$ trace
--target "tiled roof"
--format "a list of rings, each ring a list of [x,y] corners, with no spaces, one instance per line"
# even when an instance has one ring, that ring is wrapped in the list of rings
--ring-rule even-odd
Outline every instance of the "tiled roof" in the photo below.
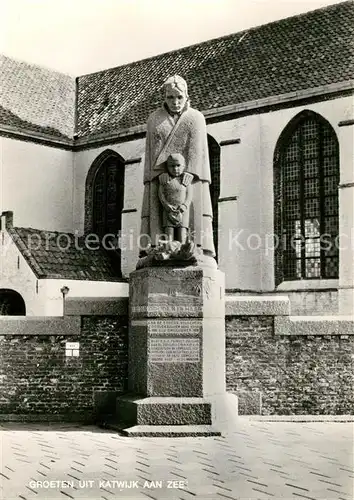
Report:
[[[31,64],[15,60],[0,54],[0,89],[0,104],[2,108],[0,115],[0,123],[7,125],[12,125],[16,127],[45,132],[58,137],[73,137],[75,118],[75,79],[67,75]]]
[[[108,281],[118,281],[121,279],[118,272],[115,268],[113,261],[106,251],[102,249],[96,250],[91,250],[84,246],[82,238],[77,238],[72,234],[46,231],[29,228],[14,227],[8,229],[9,233],[29,265],[38,278],[61,278],[79,280]]]
[[[354,1],[345,2],[213,40],[147,59],[104,71],[79,77],[78,82],[78,138],[101,133],[109,133],[145,123],[149,113],[161,103],[160,87],[166,77],[176,73],[187,79],[192,106],[203,111],[215,108],[345,81],[353,78],[354,56],[353,44],[354,24]]]
[[[46,127],[34,124],[30,122],[23,120],[16,115],[10,111],[4,108],[0,104],[0,124],[9,125],[13,127],[18,130],[27,130],[33,132],[44,132],[51,135],[55,137],[61,138],[66,137],[57,130],[51,127]]]

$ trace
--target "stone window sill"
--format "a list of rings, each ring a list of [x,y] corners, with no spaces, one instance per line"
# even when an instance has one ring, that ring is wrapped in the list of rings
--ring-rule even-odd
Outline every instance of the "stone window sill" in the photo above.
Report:
[[[284,281],[275,289],[278,291],[316,291],[332,289],[338,289],[339,283],[339,279],[311,279],[307,280],[301,279],[303,280],[298,280]]]

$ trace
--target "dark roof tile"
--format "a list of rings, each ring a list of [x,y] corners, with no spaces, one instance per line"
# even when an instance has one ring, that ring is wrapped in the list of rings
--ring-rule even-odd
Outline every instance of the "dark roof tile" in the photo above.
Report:
[[[16,115],[10,111],[4,108],[0,104],[0,123],[11,126],[17,129],[21,130],[25,130],[33,132],[43,132],[54,137],[59,138],[66,138],[68,137],[61,133],[57,129],[47,126],[40,126],[24,120],[20,118]]]
[[[353,79],[354,54],[353,45],[354,23],[354,2],[348,1],[227,36],[115,68],[79,77],[78,82],[78,136],[83,137],[101,133],[110,133],[145,123],[148,116],[161,102],[160,87],[167,76],[178,73],[187,80],[193,106],[203,111],[227,105],[240,103]]]
[[[84,247],[82,238],[75,239],[74,235],[69,233],[55,232],[41,230],[30,228],[13,227],[9,229],[9,233],[29,265],[38,278],[58,278],[80,280],[105,281],[117,281],[121,280],[112,257],[104,249],[92,250]],[[58,240],[62,235],[65,235],[65,240]],[[62,247],[57,243],[61,243]],[[68,246],[65,242],[69,242]],[[78,245],[75,244],[77,240]]]
[[[0,86],[1,90],[0,103],[3,109],[0,113],[0,123],[13,125],[17,128],[44,132],[59,137],[73,138],[75,118],[75,79],[67,75],[31,64],[0,55]]]
[[[76,106],[77,110],[77,136],[82,138],[104,133],[112,133],[136,126],[145,124],[148,116],[161,102],[160,88],[166,77],[178,73],[188,81],[192,105],[203,112],[220,107],[242,103],[346,81],[353,79],[354,55],[353,41],[354,29],[354,2],[346,1],[341,3],[198,44],[118,67],[79,77],[77,83],[78,102],[75,102],[75,79],[70,76],[23,62],[0,56],[1,71],[0,80],[1,93],[0,124],[11,125],[17,129],[44,132],[53,136],[73,138]]]

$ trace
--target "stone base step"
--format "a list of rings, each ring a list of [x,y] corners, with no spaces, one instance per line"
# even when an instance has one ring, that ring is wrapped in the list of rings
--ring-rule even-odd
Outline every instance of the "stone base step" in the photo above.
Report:
[[[125,422],[126,427],[133,426],[178,426],[207,426],[212,424],[211,405],[210,401],[201,398],[156,397],[144,397],[133,395],[125,395],[117,398],[116,403],[116,412],[117,420],[121,422]]]
[[[164,425],[137,425],[130,427],[126,427],[126,424],[112,423],[107,422],[102,426],[106,429],[114,430],[126,436],[133,437],[189,437],[187,436],[199,437],[220,436],[221,432],[217,430],[211,425],[170,425],[172,426]]]

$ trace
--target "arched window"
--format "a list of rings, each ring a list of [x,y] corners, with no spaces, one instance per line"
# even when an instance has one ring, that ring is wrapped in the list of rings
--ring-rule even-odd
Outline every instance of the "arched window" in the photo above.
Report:
[[[339,147],[336,135],[330,124],[319,115],[309,111],[301,113],[291,121],[283,132],[277,144],[275,155],[275,231],[278,238],[278,243],[275,256],[276,284],[284,280],[338,278],[339,259],[337,242],[338,228]]]
[[[107,234],[111,233],[115,235],[121,230],[121,213],[123,208],[124,196],[124,165],[122,165],[117,156],[109,156],[102,164],[98,170],[95,177],[93,187],[93,232],[102,237]]]
[[[106,150],[98,156],[91,166],[86,179],[85,206],[85,233],[93,232],[97,234],[101,237],[109,233],[117,234],[121,227],[121,213],[123,208],[124,198],[124,160],[115,152],[111,150]]]
[[[211,173],[211,178],[210,193],[213,212],[213,235],[216,254],[216,260],[218,253],[218,202],[220,195],[220,146],[214,138],[208,134],[208,148],[210,165]]]
[[[0,315],[19,316],[26,316],[26,308],[25,303],[21,295],[17,292],[13,290],[7,289],[0,289]]]
[[[120,274],[121,260],[120,250],[118,247],[118,239],[122,224],[122,213],[124,202],[124,178],[125,172],[124,161],[117,153],[112,150],[106,150],[98,156],[91,166],[86,179],[85,208],[85,234],[93,233],[99,236],[106,250],[111,250],[112,256],[112,262],[114,262],[118,274]]]

